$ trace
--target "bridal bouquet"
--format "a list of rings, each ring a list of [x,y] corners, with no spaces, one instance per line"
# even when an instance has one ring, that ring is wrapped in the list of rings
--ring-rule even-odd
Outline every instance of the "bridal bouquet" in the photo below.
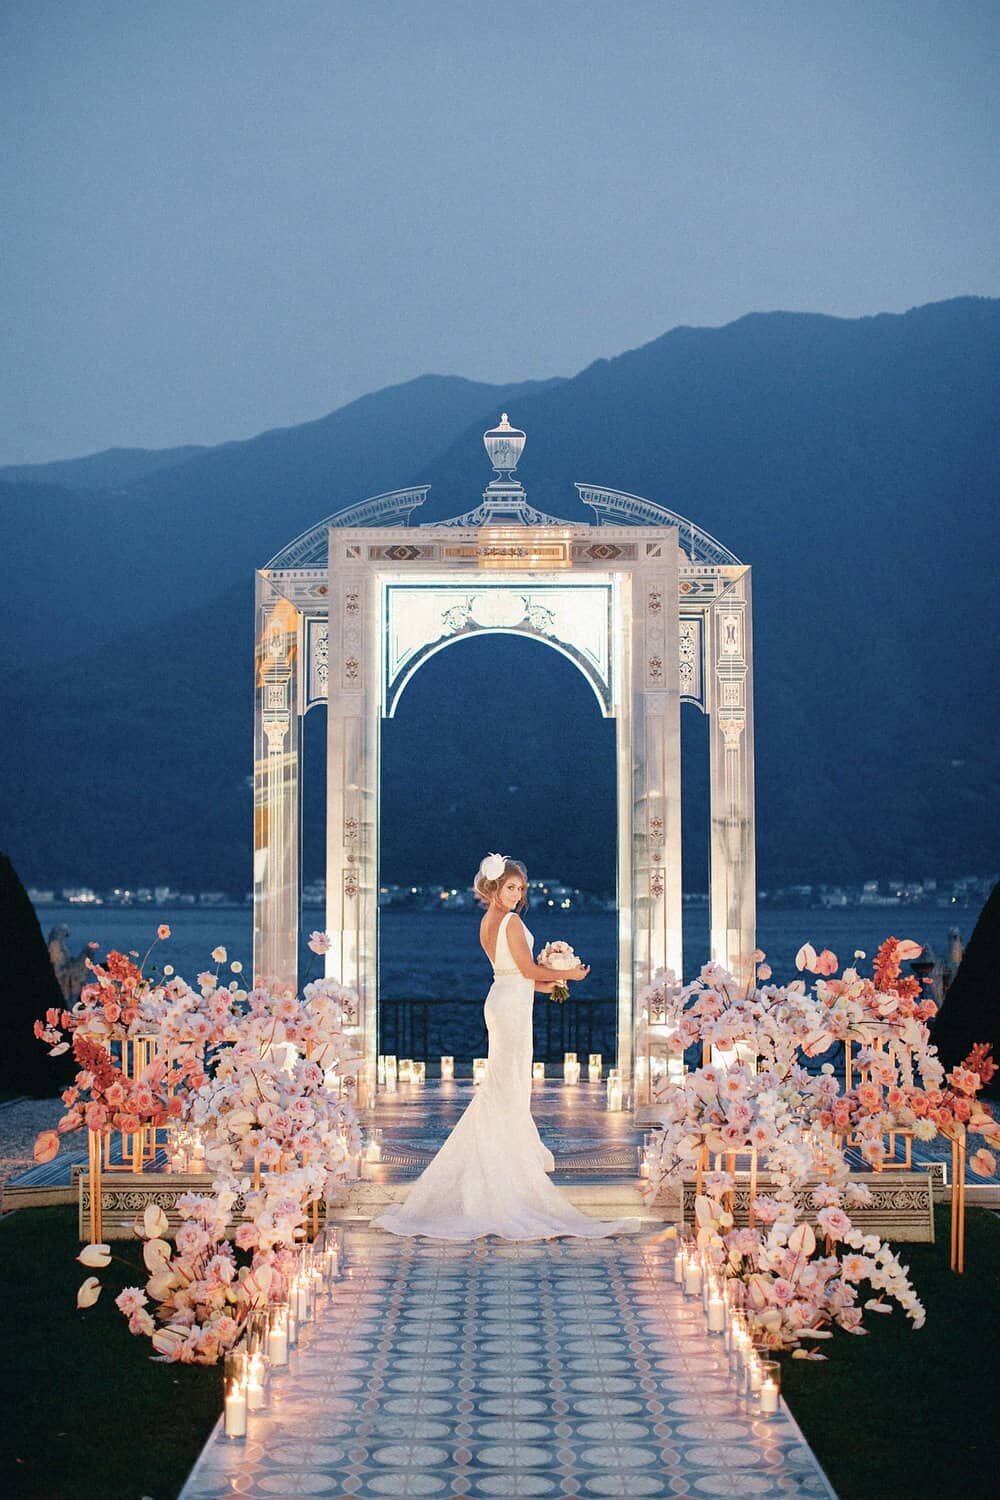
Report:
[[[571,946],[564,941],[546,943],[537,957],[537,964],[555,970],[572,970],[578,968],[581,962]],[[553,1002],[561,1004],[569,998],[569,987],[565,982],[557,981],[549,995]]]

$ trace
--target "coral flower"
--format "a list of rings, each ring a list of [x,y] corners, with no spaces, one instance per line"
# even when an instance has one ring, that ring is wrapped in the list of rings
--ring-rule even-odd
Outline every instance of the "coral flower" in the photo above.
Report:
[[[168,939],[171,935],[171,930],[168,924],[160,924],[157,929],[157,938],[162,941]]]

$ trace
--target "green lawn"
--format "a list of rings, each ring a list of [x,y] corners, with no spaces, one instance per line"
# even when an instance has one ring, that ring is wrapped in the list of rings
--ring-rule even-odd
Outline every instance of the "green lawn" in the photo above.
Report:
[[[0,1264],[5,1292],[0,1328],[0,1496],[43,1500],[175,1500],[221,1405],[219,1370],[153,1363],[146,1340],[131,1338],[111,1299],[123,1285],[143,1282],[137,1243],[114,1248],[130,1262],[100,1273],[106,1289],[96,1307],[76,1311],[75,1289],[89,1272],[75,1263],[76,1212],[69,1207],[20,1211],[0,1221]],[[869,1337],[837,1336],[826,1364],[784,1359],[783,1387],[796,1417],[842,1500],[986,1499],[999,1493],[995,1433],[1000,1358],[1000,1218],[977,1210],[968,1219],[966,1274],[960,1278],[948,1272],[948,1217],[939,1214],[937,1245],[908,1247],[903,1258],[928,1309],[927,1326],[917,1334],[899,1313],[877,1320]]]
[[[948,1270],[949,1224],[946,1210],[937,1211],[937,1244],[900,1246],[900,1255],[927,1310],[927,1325],[917,1333],[897,1308],[891,1317],[867,1316],[874,1328],[866,1338],[842,1335],[827,1343],[827,1363],[783,1360],[782,1391],[841,1500],[922,1500],[927,1497],[985,1500],[1000,1495],[1000,1468],[996,1438],[998,1421],[997,1392],[1000,1379],[1000,1218],[981,1209],[968,1212],[965,1274],[959,1277]]]
[[[76,1208],[20,1210],[0,1220],[0,1264],[4,1294],[0,1321],[0,1496],[39,1500],[174,1500],[221,1408],[221,1369],[153,1363],[149,1341],[131,1336],[112,1299],[124,1285],[144,1283],[138,1241],[111,1248],[129,1261],[96,1274],[77,1264]],[[75,1304],[76,1288],[90,1273],[99,1275],[106,1288],[96,1306],[79,1312]]]

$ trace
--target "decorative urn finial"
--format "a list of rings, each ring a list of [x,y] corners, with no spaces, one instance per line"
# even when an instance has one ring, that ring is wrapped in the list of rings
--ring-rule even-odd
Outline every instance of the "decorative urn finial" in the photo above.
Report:
[[[504,412],[498,425],[484,434],[483,439],[486,450],[498,478],[511,481],[527,439],[524,431],[511,426],[508,420],[508,414]]]

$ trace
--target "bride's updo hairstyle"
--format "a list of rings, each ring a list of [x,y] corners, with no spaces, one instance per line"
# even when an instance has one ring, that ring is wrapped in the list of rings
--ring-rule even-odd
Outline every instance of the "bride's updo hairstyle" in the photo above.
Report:
[[[500,854],[489,854],[483,860],[475,877],[473,888],[477,899],[485,906],[491,906],[504,882],[513,874],[524,881],[525,893],[516,910],[522,911],[527,909],[527,873],[525,865],[521,862]]]

